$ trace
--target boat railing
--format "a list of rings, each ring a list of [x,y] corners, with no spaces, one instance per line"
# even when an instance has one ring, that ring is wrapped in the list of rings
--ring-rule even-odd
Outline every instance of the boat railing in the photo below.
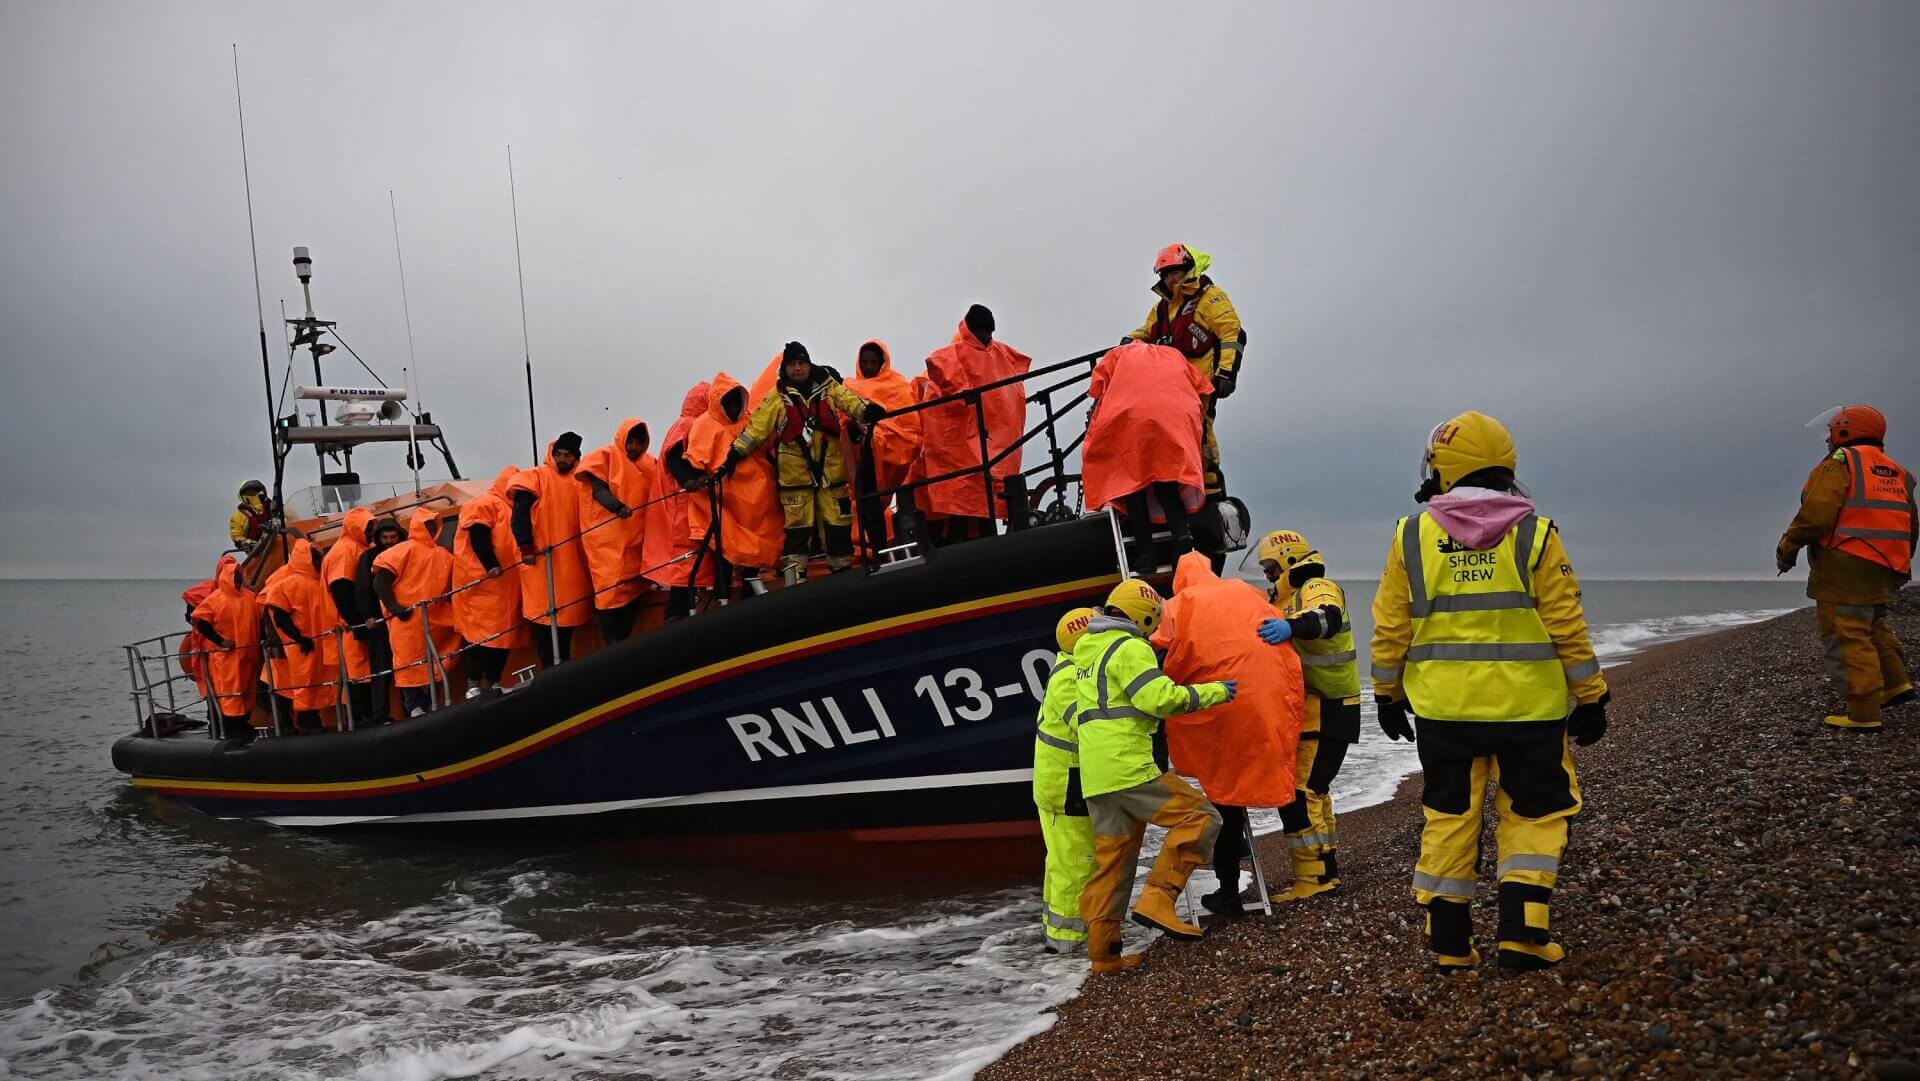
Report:
[[[925,487],[979,475],[989,508],[1004,507],[1014,529],[1077,515],[1077,500],[1069,504],[1065,492],[1078,476],[1067,471],[1067,461],[1084,441],[1085,432],[1063,440],[1057,423],[1089,398],[1084,385],[1104,350],[886,411],[889,418],[959,404],[971,410],[981,463],[856,495],[862,501],[911,503],[912,494]],[[446,606],[461,594],[497,578],[486,574],[405,606],[398,612],[357,627],[335,625],[307,635],[313,650],[335,658],[334,670],[318,682],[282,685],[272,663],[299,645],[281,641],[278,629],[261,614],[258,650],[272,736],[291,735],[291,710],[273,707],[271,700],[296,700],[298,692],[326,689],[340,730],[351,730],[360,724],[346,687],[362,680],[349,672],[347,638],[378,622],[391,629],[400,616],[420,618],[424,659],[367,673],[366,681],[386,681],[424,667],[432,705],[436,710],[455,701],[449,666],[464,652],[518,635],[523,626],[556,636],[561,613],[686,561],[695,564],[688,580],[697,582],[702,562],[721,558],[718,513],[696,547],[562,603],[556,598],[552,573],[552,553],[622,519],[612,515],[536,551],[532,561],[515,564],[522,573],[546,573],[548,580],[546,620],[522,623],[441,654],[433,639],[434,608],[446,619]],[[231,693],[210,686],[212,657],[229,655],[237,646],[184,649],[181,644],[192,631],[177,631],[126,644],[131,696],[141,733],[160,736],[160,717],[179,719],[198,709],[207,713],[211,738],[225,737],[221,699],[240,699],[249,717],[255,705],[253,687]],[[1017,384],[1027,405],[1040,405],[1043,418],[997,452],[992,449],[983,406],[985,394]],[[628,509],[637,515],[657,504],[707,497],[718,508],[728,482],[725,476],[709,476],[692,488],[676,487]],[[996,477],[998,466],[1044,435],[1049,450],[1044,462]],[[1054,507],[1035,513],[1025,501],[1026,479],[1044,474],[1053,491]],[[869,571],[884,569],[883,550],[863,537],[857,551]],[[1026,382],[1064,373],[1063,378],[1026,393]],[[871,439],[860,442],[858,455],[870,454]],[[437,495],[411,504],[419,507],[445,498]],[[208,675],[197,677],[186,670],[189,664]]]

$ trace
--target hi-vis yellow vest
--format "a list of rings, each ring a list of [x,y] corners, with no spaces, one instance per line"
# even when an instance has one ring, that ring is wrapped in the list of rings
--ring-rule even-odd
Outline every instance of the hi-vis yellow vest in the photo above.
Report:
[[[1283,602],[1278,600],[1278,586],[1269,590],[1269,600],[1277,606],[1283,617],[1291,619],[1310,609],[1329,603],[1337,605],[1342,613],[1343,624],[1333,637],[1321,639],[1293,639],[1307,690],[1323,699],[1343,700],[1360,694],[1357,658],[1346,599],[1342,588],[1330,579],[1319,577],[1307,580]]]
[[[1564,719],[1569,713],[1567,679],[1556,648],[1539,614],[1532,576],[1548,537],[1550,519],[1528,514],[1494,548],[1477,551],[1456,543],[1426,512],[1400,520],[1399,530],[1410,595],[1411,640],[1405,659],[1403,688],[1415,714],[1425,719],[1471,721],[1536,721]]]

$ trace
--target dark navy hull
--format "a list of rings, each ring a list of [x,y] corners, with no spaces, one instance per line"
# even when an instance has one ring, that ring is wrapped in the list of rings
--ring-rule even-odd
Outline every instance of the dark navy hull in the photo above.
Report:
[[[513,820],[570,819],[570,829],[635,838],[750,836],[826,831],[873,840],[977,840],[1034,832],[1030,783],[1035,711],[1054,655],[1051,630],[1063,608],[1097,599],[1118,579],[1111,526],[1105,515],[936,550],[925,563],[878,574],[846,573],[675,623],[555,669],[502,698],[465,702],[418,720],[367,730],[235,745],[197,737],[126,737],[113,746],[114,763],[140,786],[214,815],[307,826],[480,824],[491,832]]]

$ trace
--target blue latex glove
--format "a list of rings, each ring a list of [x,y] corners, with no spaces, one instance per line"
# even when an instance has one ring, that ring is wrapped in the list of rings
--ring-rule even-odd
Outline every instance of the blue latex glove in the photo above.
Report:
[[[1258,627],[1258,634],[1262,641],[1270,645],[1277,645],[1287,641],[1292,637],[1293,631],[1290,624],[1287,620],[1279,618],[1269,618]]]
[[[1227,693],[1227,702],[1232,702],[1237,696],[1237,679],[1229,679],[1222,681]]]

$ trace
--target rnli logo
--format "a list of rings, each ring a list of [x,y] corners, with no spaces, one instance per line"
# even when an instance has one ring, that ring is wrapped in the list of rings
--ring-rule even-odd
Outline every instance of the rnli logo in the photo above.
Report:
[[[1881,464],[1875,464],[1871,467],[1871,471],[1877,476],[1892,479],[1897,479],[1900,475],[1900,471],[1891,467]]]
[[[1090,622],[1090,615],[1082,615],[1068,621],[1063,629],[1068,636],[1078,635],[1085,632]]]
[[[1466,553],[1474,550],[1454,540],[1449,536],[1443,535],[1436,545],[1437,551],[1443,554]]]

